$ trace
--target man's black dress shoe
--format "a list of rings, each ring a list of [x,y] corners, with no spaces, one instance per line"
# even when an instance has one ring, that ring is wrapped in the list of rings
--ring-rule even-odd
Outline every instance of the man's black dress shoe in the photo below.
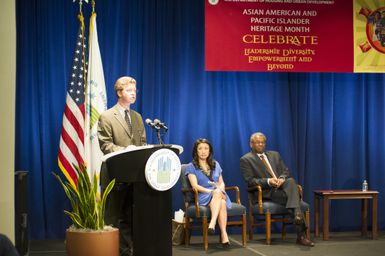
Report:
[[[210,235],[214,235],[215,233],[215,229],[213,228],[208,228],[208,232]]]
[[[305,246],[314,247],[314,245],[315,245],[313,241],[309,239],[302,235],[300,236],[298,236],[296,242],[297,244]]]
[[[229,249],[230,247],[230,242],[224,242],[226,243],[222,243],[222,247],[225,249]]]

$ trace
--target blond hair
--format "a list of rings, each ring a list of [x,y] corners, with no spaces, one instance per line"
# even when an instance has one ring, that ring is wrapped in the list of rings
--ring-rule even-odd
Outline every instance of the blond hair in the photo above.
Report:
[[[118,78],[116,82],[115,81],[114,89],[117,96],[118,96],[117,92],[123,90],[125,86],[129,84],[133,84],[136,85],[136,80],[133,78],[128,76],[124,76],[119,78]]]

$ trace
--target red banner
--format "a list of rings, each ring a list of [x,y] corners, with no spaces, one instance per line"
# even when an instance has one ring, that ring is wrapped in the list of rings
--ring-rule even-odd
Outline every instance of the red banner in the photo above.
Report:
[[[320,0],[205,0],[205,66],[207,71],[241,71],[296,72],[352,72],[354,68],[353,6],[353,2],[349,0],[324,1]]]

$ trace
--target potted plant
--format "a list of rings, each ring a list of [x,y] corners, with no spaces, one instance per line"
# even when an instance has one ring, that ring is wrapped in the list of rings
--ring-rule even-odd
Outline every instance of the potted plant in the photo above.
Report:
[[[72,211],[63,210],[68,215],[72,221],[72,225],[66,230],[66,248],[68,256],[78,256],[91,255],[95,256],[102,255],[119,255],[119,230],[110,226],[104,226],[104,220],[105,208],[107,196],[115,185],[115,180],[111,181],[101,197],[98,194],[98,185],[96,173],[90,178],[87,172],[87,168],[83,165],[79,167],[74,165],[77,176],[77,182],[76,187],[67,181],[63,181],[57,174],[53,173],[56,179],[60,182],[71,205]]]

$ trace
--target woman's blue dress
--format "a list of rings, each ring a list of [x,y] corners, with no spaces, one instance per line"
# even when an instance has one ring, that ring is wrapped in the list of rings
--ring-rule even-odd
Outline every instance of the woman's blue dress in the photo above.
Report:
[[[186,177],[188,174],[192,174],[196,176],[198,185],[199,185],[208,189],[214,189],[214,187],[208,183],[212,181],[216,183],[217,183],[222,172],[222,170],[218,162],[216,162],[216,165],[214,170],[212,174],[212,180],[208,179],[210,178],[204,174],[201,169],[197,169],[193,164],[194,163],[189,163],[186,169],[185,173]],[[210,202],[212,197],[212,193],[206,193],[198,192],[198,201],[200,205],[202,205],[207,206]],[[225,192],[226,198],[226,207],[227,209],[231,209],[231,202],[227,194]]]

